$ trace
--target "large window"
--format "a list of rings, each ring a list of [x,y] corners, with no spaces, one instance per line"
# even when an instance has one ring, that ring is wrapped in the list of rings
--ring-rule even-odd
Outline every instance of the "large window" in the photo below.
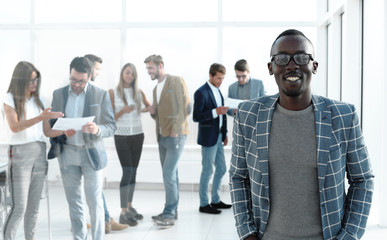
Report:
[[[69,64],[73,57],[92,53],[102,57],[103,62],[100,74],[95,84],[102,88],[107,89],[115,87],[118,81],[121,68],[127,62],[134,62],[139,74],[140,86],[151,101],[155,82],[151,80],[145,70],[144,58],[152,54],[160,54],[164,57],[166,71],[171,74],[182,76],[188,85],[191,101],[195,90],[209,79],[208,73],[210,65],[215,62],[222,63],[227,69],[226,77],[221,87],[222,95],[227,96],[228,86],[236,80],[233,68],[236,61],[243,58],[249,62],[252,76],[263,80],[269,95],[278,91],[273,77],[268,74],[267,65],[271,45],[276,36],[285,29],[294,28],[302,30],[317,46],[316,37],[317,29],[316,0],[284,0],[266,1],[244,0],[198,0],[194,1],[178,0],[144,0],[140,1],[128,0],[73,0],[63,1],[41,0],[27,0],[5,1],[1,0],[0,5],[0,52],[0,76],[4,84],[0,86],[0,92],[5,95],[14,66],[21,60],[33,62],[42,72],[42,93],[48,106],[50,104],[53,90],[68,84]],[[157,150],[154,120],[148,114],[144,114],[145,145],[142,163],[138,172],[139,181],[161,181],[160,171],[149,172],[145,169],[159,169],[159,160],[154,154]],[[197,123],[192,122],[192,116],[188,116],[190,130],[182,160],[179,166],[181,170],[181,182],[198,182],[198,172],[200,172],[200,153],[197,143]],[[110,161],[105,173],[108,181],[118,181],[119,177],[115,174],[119,166],[115,151],[113,139],[109,137],[106,141]],[[226,149],[226,159],[229,160],[230,149],[232,138],[232,119],[228,118],[229,144]],[[7,137],[3,133],[0,138],[1,143],[6,143]],[[6,124],[2,118],[1,130],[7,129]],[[50,175],[56,177],[59,173]]]

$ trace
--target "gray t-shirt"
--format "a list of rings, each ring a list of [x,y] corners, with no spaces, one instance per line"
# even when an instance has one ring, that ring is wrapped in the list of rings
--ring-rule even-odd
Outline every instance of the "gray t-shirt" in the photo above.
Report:
[[[268,223],[263,238],[265,240],[284,240],[295,239],[323,240],[322,230],[318,184],[317,161],[317,151],[314,114],[312,105],[305,110],[297,111],[291,111],[284,108],[277,104],[273,117],[269,142],[269,168],[270,202],[270,213]]]

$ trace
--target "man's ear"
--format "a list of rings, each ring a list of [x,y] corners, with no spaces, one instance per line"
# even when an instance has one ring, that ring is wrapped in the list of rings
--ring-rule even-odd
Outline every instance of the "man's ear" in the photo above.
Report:
[[[312,70],[313,74],[315,74],[317,73],[318,66],[318,63],[319,62],[315,61],[313,63],[313,72]]]
[[[267,67],[268,65],[269,74],[272,75],[273,75],[272,67],[272,63],[270,62],[268,62]]]

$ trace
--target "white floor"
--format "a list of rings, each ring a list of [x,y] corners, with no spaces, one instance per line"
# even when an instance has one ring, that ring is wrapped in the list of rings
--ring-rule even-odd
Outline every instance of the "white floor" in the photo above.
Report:
[[[144,215],[144,219],[136,226],[124,230],[106,234],[106,240],[176,240],[237,240],[238,238],[234,225],[234,221],[231,209],[225,210],[219,215],[211,215],[199,213],[198,208],[199,204],[197,191],[184,191],[180,193],[179,218],[176,222],[174,227],[167,229],[161,229],[153,225],[150,217],[160,213],[163,207],[164,199],[164,191],[135,190],[134,206],[138,211]],[[72,240],[70,223],[68,215],[68,207],[62,187],[50,187],[49,191],[50,195],[51,229],[53,240]],[[387,240],[387,228],[379,228],[375,223],[376,219],[374,219],[375,214],[371,214],[366,232],[362,239],[369,240]],[[36,240],[44,240],[49,238],[47,215],[47,202],[44,198],[41,203],[39,222],[36,238]],[[120,210],[118,189],[105,189],[104,191],[109,210],[111,215],[114,219],[118,220]],[[230,197],[228,192],[222,192],[222,201],[230,203]],[[24,240],[22,226],[20,226],[17,236],[17,240]]]

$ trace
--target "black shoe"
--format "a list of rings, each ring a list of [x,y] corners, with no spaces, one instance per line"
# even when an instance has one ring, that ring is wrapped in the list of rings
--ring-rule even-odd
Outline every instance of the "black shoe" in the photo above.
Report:
[[[129,207],[129,209],[128,207],[129,211],[133,216],[136,220],[141,220],[143,219],[143,215],[138,213],[133,207]]]
[[[218,203],[211,203],[211,206],[218,209],[228,209],[232,207],[232,205],[230,204],[225,204],[225,203],[221,201]]]
[[[130,226],[136,226],[138,223],[136,219],[134,217],[130,212],[126,212],[125,215],[123,215],[121,214],[119,219],[119,223],[122,224],[126,224]]]
[[[215,208],[210,205],[207,205],[203,207],[199,207],[199,212],[211,214],[217,214],[221,213],[221,211]]]

